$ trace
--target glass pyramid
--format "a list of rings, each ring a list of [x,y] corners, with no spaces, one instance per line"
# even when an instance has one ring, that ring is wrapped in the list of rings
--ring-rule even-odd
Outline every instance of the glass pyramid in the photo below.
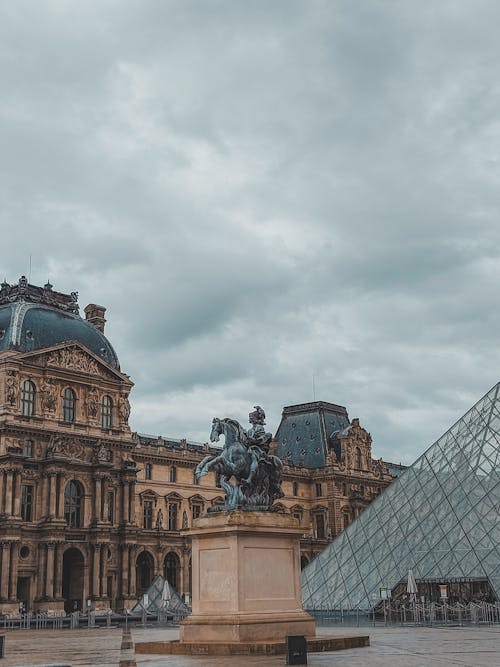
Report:
[[[160,611],[171,612],[175,614],[187,615],[191,611],[176,591],[161,575],[157,575],[154,579],[145,595],[142,595],[138,602],[131,610],[131,614],[140,614],[144,611],[148,614],[156,614]]]
[[[344,608],[370,608],[380,600],[380,588],[393,588],[407,577],[409,569],[413,569],[415,579],[488,578],[496,596],[500,597],[500,383],[494,387],[397,479],[302,572],[303,607],[310,610],[330,610]]]

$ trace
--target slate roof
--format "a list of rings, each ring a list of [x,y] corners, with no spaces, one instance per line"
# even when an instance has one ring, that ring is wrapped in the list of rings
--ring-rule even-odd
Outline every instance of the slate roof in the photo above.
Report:
[[[350,426],[348,415],[346,408],[332,403],[319,401],[284,407],[281,422],[276,432],[277,448],[277,455],[285,461],[293,465],[309,468],[320,468],[326,466],[326,457],[329,450],[335,449],[338,442],[338,435]]]
[[[67,295],[47,289],[47,285],[44,289],[26,283],[18,287],[2,283],[0,291],[0,351],[13,349],[25,352],[49,347],[62,342],[79,341],[95,354],[113,367],[119,369],[118,357],[107,338],[94,326],[79,316],[75,293]]]

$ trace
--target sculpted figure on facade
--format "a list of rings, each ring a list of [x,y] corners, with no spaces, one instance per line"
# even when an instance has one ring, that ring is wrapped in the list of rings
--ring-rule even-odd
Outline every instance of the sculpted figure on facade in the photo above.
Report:
[[[276,499],[284,496],[281,486],[283,466],[279,458],[268,453],[272,436],[264,430],[265,414],[260,406],[256,406],[254,411],[249,416],[251,427],[247,432],[237,421],[230,418],[213,418],[210,440],[214,442],[219,441],[220,435],[224,435],[225,443],[221,453],[217,455],[207,455],[196,468],[195,474],[198,479],[212,470],[220,475],[220,483],[225,492],[226,502],[222,509],[257,507],[264,509],[270,509]]]
[[[56,389],[52,380],[46,379],[42,384],[40,389],[41,393],[41,400],[42,408],[46,413],[53,414],[56,410],[57,402],[56,393]]]
[[[5,381],[5,389],[6,403],[11,406],[16,405],[19,393],[19,390],[17,374],[15,371],[8,371]]]
[[[86,408],[88,417],[92,419],[96,419],[98,413],[99,403],[99,395],[97,390],[95,387],[91,387],[88,391],[86,399]]]
[[[123,423],[127,423],[130,415],[130,404],[128,399],[128,395],[124,395],[120,396],[119,401],[118,408],[120,419]]]

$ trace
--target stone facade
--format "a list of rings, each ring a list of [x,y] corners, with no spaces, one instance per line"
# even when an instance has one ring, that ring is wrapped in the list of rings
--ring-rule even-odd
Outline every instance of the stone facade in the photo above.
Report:
[[[20,346],[0,350],[0,614],[17,614],[21,602],[26,610],[45,610],[53,614],[89,607],[98,611],[129,609],[147,588],[155,575],[163,574],[180,593],[190,596],[190,538],[182,532],[207,509],[222,502],[222,493],[212,472],[195,484],[194,468],[213,448],[187,441],[143,436],[131,432],[129,396],[133,384],[128,376],[80,342],[71,340],[28,351]],[[301,543],[302,565],[308,562],[393,480],[384,462],[371,459],[371,437],[355,418],[338,437],[339,451],[328,450],[324,467],[310,468],[285,460],[282,509],[293,514],[303,531]],[[94,327],[104,330],[104,308],[94,306],[85,310]]]

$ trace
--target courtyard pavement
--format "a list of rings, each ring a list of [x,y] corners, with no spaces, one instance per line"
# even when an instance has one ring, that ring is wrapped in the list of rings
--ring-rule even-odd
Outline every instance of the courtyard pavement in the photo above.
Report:
[[[417,667],[500,667],[500,626],[474,626],[469,627],[436,627],[350,628],[344,627],[318,628],[318,635],[342,635],[369,634],[371,642],[371,647],[328,653],[309,653],[307,664],[311,667]],[[133,665],[134,658],[132,650],[121,650],[122,628],[98,628],[88,630],[41,630],[0,632],[6,636],[6,657],[0,660],[0,667],[11,667],[22,665],[63,664],[77,666],[113,667]],[[159,656],[135,654],[136,667],[272,667],[285,664],[285,656],[244,656],[222,657],[188,656]],[[132,627],[131,631],[133,642],[177,639],[178,628],[152,628]]]

